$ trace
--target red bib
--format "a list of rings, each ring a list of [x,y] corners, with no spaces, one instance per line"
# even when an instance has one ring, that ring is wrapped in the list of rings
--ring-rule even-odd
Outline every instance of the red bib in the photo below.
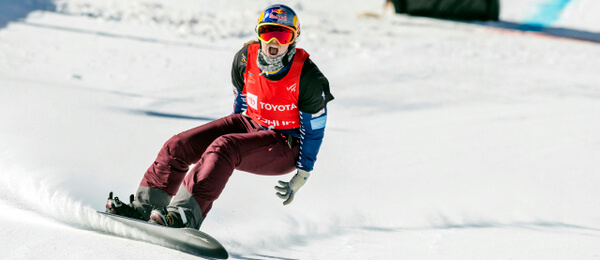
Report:
[[[303,65],[309,54],[302,49],[297,48],[289,71],[285,77],[277,81],[272,81],[267,79],[263,76],[256,62],[260,44],[251,44],[248,49],[248,53],[247,68],[244,77],[245,84],[243,92],[246,96],[247,106],[247,114],[254,120],[262,126],[274,129],[290,129],[300,127],[300,122],[298,105],[299,87],[299,80]]]

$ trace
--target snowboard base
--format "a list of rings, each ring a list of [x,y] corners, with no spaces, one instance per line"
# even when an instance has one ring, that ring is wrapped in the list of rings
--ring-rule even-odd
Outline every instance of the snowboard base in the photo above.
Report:
[[[139,230],[153,237],[166,241],[166,244],[161,244],[159,245],[167,247],[198,255],[221,259],[228,259],[228,254],[224,247],[215,239],[209,235],[201,231],[190,228],[173,228],[149,223],[145,221],[125,217],[105,212],[96,211],[99,213],[113,220]],[[115,233],[111,233],[118,236],[123,236]],[[153,241],[145,241],[149,243]]]

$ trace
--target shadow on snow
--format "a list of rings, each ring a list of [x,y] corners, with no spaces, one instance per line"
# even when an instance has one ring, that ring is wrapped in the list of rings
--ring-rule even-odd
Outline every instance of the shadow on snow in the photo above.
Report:
[[[176,113],[169,113],[149,110],[139,109],[135,109],[113,108],[108,108],[110,109],[119,112],[137,115],[147,116],[152,117],[156,117],[172,119],[194,120],[205,121],[213,121],[218,118],[209,117],[197,116],[180,114]]]
[[[565,28],[551,27],[547,27],[542,25],[532,24],[525,24],[502,21],[473,21],[468,23],[476,24],[494,28],[503,29],[535,34],[565,38],[587,41],[593,42],[600,43],[600,33]]]
[[[23,20],[25,18],[32,12],[39,10],[46,11],[54,11],[56,7],[52,0],[0,0],[0,29],[6,27],[10,22]]]
[[[416,227],[412,228],[394,228],[371,226],[358,227],[357,229],[368,231],[381,232],[417,231],[434,230],[459,229],[476,229],[499,228],[511,228],[526,229],[544,231],[544,230],[549,231],[553,229],[569,229],[575,231],[600,232],[600,228],[572,224],[560,222],[546,221],[534,221],[532,222],[497,223],[489,222],[478,222],[459,224],[451,223],[449,222],[441,225],[437,225],[427,228],[420,228]],[[600,236],[599,234],[586,234],[593,236]]]

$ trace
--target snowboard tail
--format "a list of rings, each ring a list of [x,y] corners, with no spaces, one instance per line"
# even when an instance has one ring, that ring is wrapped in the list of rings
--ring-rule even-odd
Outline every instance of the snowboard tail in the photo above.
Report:
[[[144,232],[152,236],[166,241],[169,245],[160,245],[163,246],[168,247],[199,255],[204,256],[221,259],[228,259],[228,254],[224,247],[215,239],[209,235],[199,230],[188,228],[175,228],[151,224],[145,221],[134,219],[105,212],[97,212],[111,219]]]

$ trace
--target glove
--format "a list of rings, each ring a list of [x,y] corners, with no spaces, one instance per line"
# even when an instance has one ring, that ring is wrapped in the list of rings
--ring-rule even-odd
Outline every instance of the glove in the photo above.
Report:
[[[279,192],[275,194],[280,198],[284,200],[283,205],[287,205],[291,203],[293,199],[296,192],[303,186],[310,175],[310,173],[306,171],[299,169],[297,173],[296,173],[289,182],[278,181],[280,186],[275,186],[275,189]]]

